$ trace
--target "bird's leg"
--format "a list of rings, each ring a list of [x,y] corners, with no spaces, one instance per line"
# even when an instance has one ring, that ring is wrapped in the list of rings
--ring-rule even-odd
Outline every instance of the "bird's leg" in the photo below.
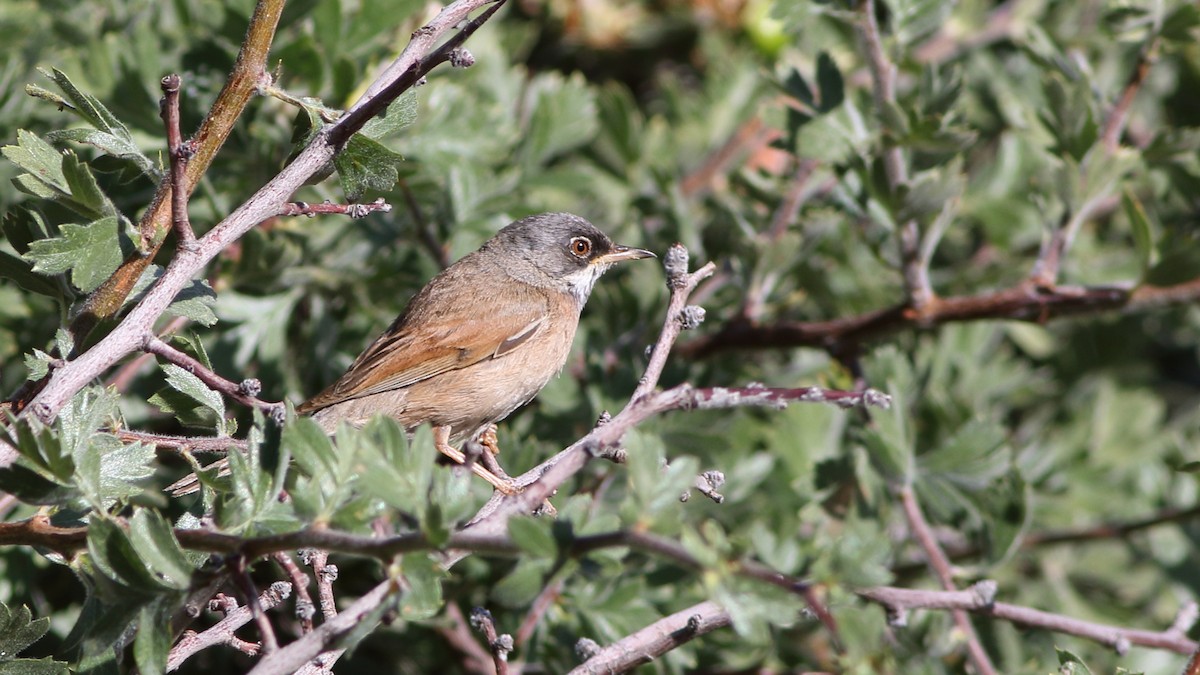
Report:
[[[494,424],[489,424],[481,434],[479,440],[480,444],[489,451],[493,455],[499,455],[500,451],[497,434],[497,426]]]
[[[467,456],[460,450],[450,445],[449,441],[451,428],[447,426],[433,426],[435,448],[444,455],[459,464],[468,465],[472,472],[484,479],[496,489],[507,495],[515,494],[519,490],[512,484],[511,479],[506,480],[479,463],[469,462]]]

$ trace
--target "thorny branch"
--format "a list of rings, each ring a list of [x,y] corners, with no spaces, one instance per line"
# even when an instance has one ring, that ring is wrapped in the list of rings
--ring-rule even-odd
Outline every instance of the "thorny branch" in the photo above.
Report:
[[[190,223],[188,213],[188,190],[186,186],[186,165],[194,150],[183,141],[180,126],[179,100],[181,80],[178,74],[170,74],[161,79],[161,87],[164,95],[161,104],[161,115],[166,128],[170,169],[168,176],[163,179],[170,182],[172,199],[171,204],[172,223],[180,248],[189,249],[195,248],[195,234]]]
[[[225,611],[225,618],[216,624],[202,632],[188,631],[170,650],[167,662],[167,671],[173,671],[189,658],[203,649],[220,644],[227,644],[236,639],[235,632],[253,618],[251,608],[246,605]],[[291,595],[292,587],[288,582],[276,581],[258,597],[259,606],[264,610],[269,610],[279,605]]]
[[[148,352],[159,356],[193,374],[209,387],[224,394],[245,405],[257,408],[276,420],[281,420],[285,412],[284,404],[263,401],[257,397],[262,385],[256,379],[248,379],[237,384],[216,374],[195,358],[170,345],[149,332],[144,338],[143,349]]]
[[[727,627],[732,623],[731,614],[712,601],[706,601],[665,617],[603,648],[589,649],[589,641],[577,645],[577,652],[587,655],[586,661],[571,671],[569,675],[595,675],[628,671],[639,665],[644,664],[696,638],[717,629]]]

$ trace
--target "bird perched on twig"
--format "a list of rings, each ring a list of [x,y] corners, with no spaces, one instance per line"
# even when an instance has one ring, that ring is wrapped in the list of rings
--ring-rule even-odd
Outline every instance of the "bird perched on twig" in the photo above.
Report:
[[[298,407],[297,412],[309,414],[329,433],[343,421],[359,426],[378,413],[394,417],[409,430],[425,422],[434,426],[437,449],[460,464],[467,458],[450,443],[475,440],[494,429],[493,425],[533,398],[565,364],[582,310],[598,278],[616,262],[655,256],[647,250],[618,245],[588,221],[569,213],[546,213],[523,218],[503,228],[494,237],[432,279],[410,302],[403,314],[355,360],[346,373],[324,391]],[[510,483],[480,466],[474,469],[500,490],[510,491]],[[494,438],[485,439],[484,445],[494,449]]]

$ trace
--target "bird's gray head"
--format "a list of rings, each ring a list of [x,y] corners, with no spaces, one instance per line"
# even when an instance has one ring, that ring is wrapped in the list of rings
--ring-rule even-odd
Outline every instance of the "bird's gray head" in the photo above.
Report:
[[[655,256],[650,251],[614,244],[609,237],[585,219],[569,213],[543,213],[518,220],[499,231],[480,250],[498,253],[506,263],[506,273],[518,279],[539,286],[569,292],[582,308],[597,279],[616,262]]]

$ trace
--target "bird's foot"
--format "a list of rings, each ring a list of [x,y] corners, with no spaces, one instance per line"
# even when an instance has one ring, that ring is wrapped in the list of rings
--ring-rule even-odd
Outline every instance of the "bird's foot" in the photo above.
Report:
[[[434,427],[434,439],[437,450],[456,463],[467,466],[473,473],[482,478],[505,495],[514,495],[521,491],[500,467],[490,452],[482,453],[481,459],[486,458],[483,462],[477,462],[460,450],[449,444],[450,427]],[[493,469],[485,465],[489,459],[492,467],[499,470],[499,476]]]
[[[479,443],[493,455],[499,455],[500,451],[497,434],[497,426],[494,424],[489,424],[485,430],[481,434],[479,438]]]

